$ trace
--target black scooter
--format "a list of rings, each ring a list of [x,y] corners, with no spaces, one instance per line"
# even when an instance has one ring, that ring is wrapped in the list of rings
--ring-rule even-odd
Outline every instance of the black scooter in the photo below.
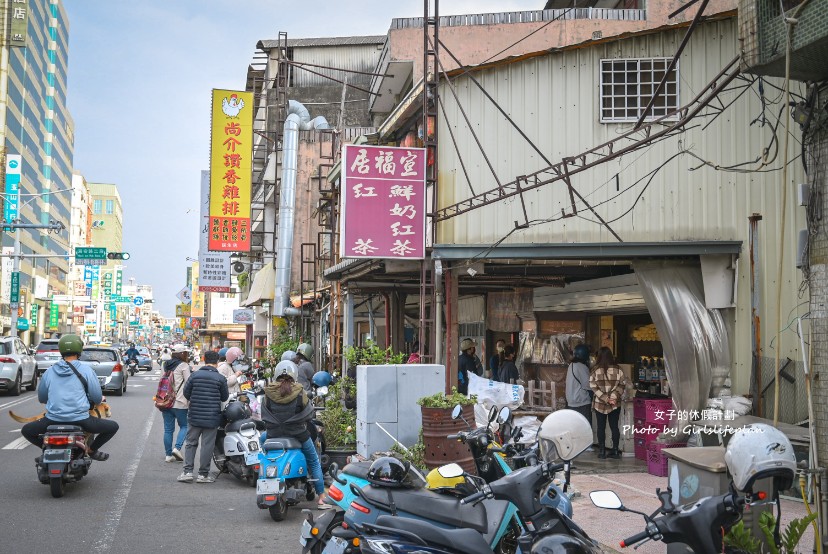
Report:
[[[43,437],[42,455],[36,459],[36,465],[39,481],[44,484],[50,485],[50,490],[53,497],[58,498],[64,496],[66,483],[78,481],[86,475],[93,460],[87,454],[85,433],[80,427],[69,424],[49,426]]]

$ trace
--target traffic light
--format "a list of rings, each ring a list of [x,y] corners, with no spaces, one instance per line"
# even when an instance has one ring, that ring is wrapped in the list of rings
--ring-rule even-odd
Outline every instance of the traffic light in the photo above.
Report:
[[[126,260],[130,259],[130,254],[126,252],[111,252],[107,253],[107,258],[111,260]]]

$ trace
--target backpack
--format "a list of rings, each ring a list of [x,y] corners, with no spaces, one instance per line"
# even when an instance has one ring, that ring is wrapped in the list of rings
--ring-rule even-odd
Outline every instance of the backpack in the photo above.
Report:
[[[163,411],[164,410],[172,408],[176,400],[177,392],[174,386],[174,381],[173,370],[169,370],[164,372],[159,381],[156,394],[154,397],[154,401],[156,408]]]

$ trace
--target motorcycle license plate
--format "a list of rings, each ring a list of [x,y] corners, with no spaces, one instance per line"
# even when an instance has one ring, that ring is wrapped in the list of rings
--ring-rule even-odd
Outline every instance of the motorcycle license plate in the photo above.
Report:
[[[325,554],[344,554],[348,545],[348,541],[339,537],[331,537],[322,553]]]
[[[43,452],[42,459],[43,463],[69,463],[71,460],[71,449],[48,449]]]
[[[312,525],[306,520],[303,521],[299,542],[302,546],[306,546],[308,540],[312,538],[311,529],[312,531]]]
[[[257,482],[257,494],[261,495],[268,494],[278,494],[280,491],[280,479],[258,479]]]
[[[246,454],[245,461],[246,465],[250,466],[255,465],[259,463],[259,453],[257,452],[249,452]]]

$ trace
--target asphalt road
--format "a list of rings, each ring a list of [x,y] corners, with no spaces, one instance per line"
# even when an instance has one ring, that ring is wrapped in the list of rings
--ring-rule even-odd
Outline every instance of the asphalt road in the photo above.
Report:
[[[29,553],[42,552],[89,553],[183,552],[261,551],[280,553],[302,552],[298,542],[302,508],[313,506],[305,502],[290,509],[285,520],[279,523],[272,521],[267,511],[257,509],[254,489],[224,473],[212,484],[183,484],[176,481],[183,464],[164,462],[162,417],[151,401],[159,377],[155,371],[136,374],[128,379],[128,392],[122,397],[108,396],[114,419],[120,424],[119,433],[102,449],[112,455],[107,462],[94,462],[87,476],[77,483],[68,484],[64,498],[52,498],[48,487],[37,480],[34,459],[40,452],[20,436],[21,425],[6,415],[9,409],[22,416],[35,416],[44,409],[33,392],[23,392],[20,397],[0,396],[0,511],[3,523],[0,538],[0,552]]]

